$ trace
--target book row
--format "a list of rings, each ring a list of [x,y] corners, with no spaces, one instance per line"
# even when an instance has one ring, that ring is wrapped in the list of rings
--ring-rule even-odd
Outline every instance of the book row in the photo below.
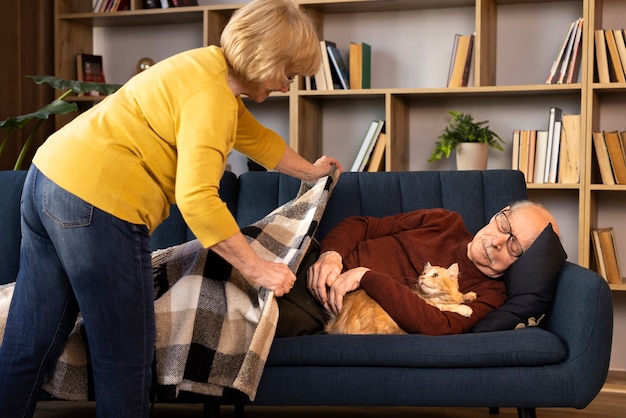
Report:
[[[579,114],[566,115],[559,107],[551,107],[547,121],[547,125],[544,129],[530,130],[514,130],[512,142],[512,168],[519,170],[524,173],[527,183],[552,183],[575,184],[580,182],[581,131],[581,118]]]
[[[130,9],[130,0],[97,0],[93,8],[93,12],[97,13],[121,11]]]
[[[346,61],[342,55],[335,42],[323,39],[320,43],[320,50],[322,57],[322,62],[320,68],[314,77],[306,77],[306,90],[328,90],[351,89],[367,89],[371,87],[371,46],[365,42],[357,43],[354,42],[350,43],[348,60]]]
[[[563,84],[576,83],[578,80],[578,75],[581,63],[581,43],[583,24],[583,19],[579,18],[571,22],[563,41],[547,77],[546,84]]]
[[[596,57],[596,61],[597,81],[601,83],[619,82],[626,83],[626,47],[625,34],[623,29],[599,29],[594,31],[594,38]]]
[[[146,9],[163,8],[177,7],[194,6],[198,6],[198,0],[142,0],[142,8]]]
[[[592,133],[592,137],[599,168],[601,179],[603,184],[611,185],[618,184],[626,184],[626,131],[600,131]]]
[[[350,171],[366,171],[370,172],[385,171],[385,160],[387,140],[387,135],[384,128],[385,124],[385,120],[372,120],[361,143],[360,147],[352,165]]]
[[[604,228],[596,228],[591,230],[591,239],[598,273],[610,284],[622,284],[622,278],[614,230],[611,226]]]

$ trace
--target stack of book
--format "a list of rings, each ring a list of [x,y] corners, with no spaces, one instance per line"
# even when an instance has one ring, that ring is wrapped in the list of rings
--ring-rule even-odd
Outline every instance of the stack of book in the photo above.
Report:
[[[579,114],[566,115],[559,107],[550,107],[547,129],[533,130],[514,130],[513,134],[512,167],[523,172],[528,183],[552,183],[575,184],[580,182],[581,134],[581,118]]]
[[[611,29],[599,29],[594,31],[596,61],[597,81],[601,83],[619,82],[623,83],[626,82],[626,44],[624,30],[620,29],[613,30]]]
[[[456,34],[454,40],[448,76],[447,87],[467,87],[471,81],[472,68],[474,64],[474,52],[473,54],[475,34],[467,35]]]
[[[583,19],[579,18],[571,23],[547,77],[546,84],[565,84],[577,82],[581,59],[581,43]]]
[[[387,135],[384,131],[384,120],[372,120],[362,141],[358,152],[355,158],[350,171],[366,171],[370,172],[385,171],[385,160],[387,140]]]
[[[611,185],[618,184],[626,184],[626,131],[599,131],[592,133],[592,137],[599,168],[601,180],[603,184]]]
[[[349,66],[346,62],[335,42],[323,39],[320,43],[320,51],[322,55],[322,62],[320,68],[312,80],[306,80],[306,89],[327,90],[354,89],[363,89],[370,88],[371,68],[371,46],[365,42],[357,43],[351,43],[349,51]]]
[[[591,230],[591,236],[597,268],[597,272],[610,284],[622,284],[622,279],[621,272],[614,231],[611,226],[606,228],[597,228]]]

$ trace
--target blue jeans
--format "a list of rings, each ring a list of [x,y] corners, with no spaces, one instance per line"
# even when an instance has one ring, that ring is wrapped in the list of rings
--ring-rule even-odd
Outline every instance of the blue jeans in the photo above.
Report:
[[[32,166],[26,179],[22,197],[22,236],[20,266],[0,354],[0,418],[32,417],[41,385],[50,377],[80,311],[83,316],[93,370],[97,414],[98,418],[149,417],[149,393],[155,334],[150,238],[146,227],[125,222],[96,208],[59,187]]]

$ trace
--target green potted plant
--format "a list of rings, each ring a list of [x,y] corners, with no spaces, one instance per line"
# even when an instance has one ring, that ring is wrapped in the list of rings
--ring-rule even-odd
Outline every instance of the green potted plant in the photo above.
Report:
[[[44,120],[48,119],[50,116],[61,115],[78,110],[76,103],[71,103],[63,100],[71,94],[90,93],[94,91],[104,95],[111,94],[119,89],[122,85],[66,80],[47,75],[43,76],[26,76],[38,84],[47,84],[56,89],[65,90],[61,96],[45,106],[34,112],[27,114],[8,118],[0,122],[0,129],[7,130],[0,144],[0,156],[14,131],[23,129],[32,121],[37,120],[24,143],[17,158],[14,166],[14,170],[20,170],[27,152]]]
[[[457,153],[457,169],[461,170],[474,169],[486,169],[487,161],[488,148],[494,148],[503,151],[504,140],[497,134],[493,131],[489,129],[488,121],[475,122],[471,114],[467,114],[456,111],[448,111],[452,118],[449,124],[439,136],[434,149],[428,162],[439,160],[443,158],[449,158],[452,151],[456,149]],[[469,150],[470,147],[478,148],[479,151]],[[469,161],[466,161],[466,156]]]

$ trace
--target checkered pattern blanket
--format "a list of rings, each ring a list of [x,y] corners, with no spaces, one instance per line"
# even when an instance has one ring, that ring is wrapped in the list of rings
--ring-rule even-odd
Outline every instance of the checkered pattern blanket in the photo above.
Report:
[[[234,389],[243,393],[253,401],[273,338],[278,318],[278,307],[272,291],[250,285],[241,274],[213,252],[204,248],[195,240],[176,246],[154,252],[152,257],[155,286],[156,341],[155,358],[156,381],[159,386],[174,394],[185,391],[206,395],[221,396],[225,390]],[[309,246],[330,195],[340,173],[334,170],[330,175],[314,183],[303,182],[296,198],[275,210],[259,221],[241,230],[253,248],[263,259],[286,263],[295,273]],[[54,396],[64,399],[83,400],[90,398],[88,383],[89,363],[82,324],[79,319],[53,376],[43,387]]]

